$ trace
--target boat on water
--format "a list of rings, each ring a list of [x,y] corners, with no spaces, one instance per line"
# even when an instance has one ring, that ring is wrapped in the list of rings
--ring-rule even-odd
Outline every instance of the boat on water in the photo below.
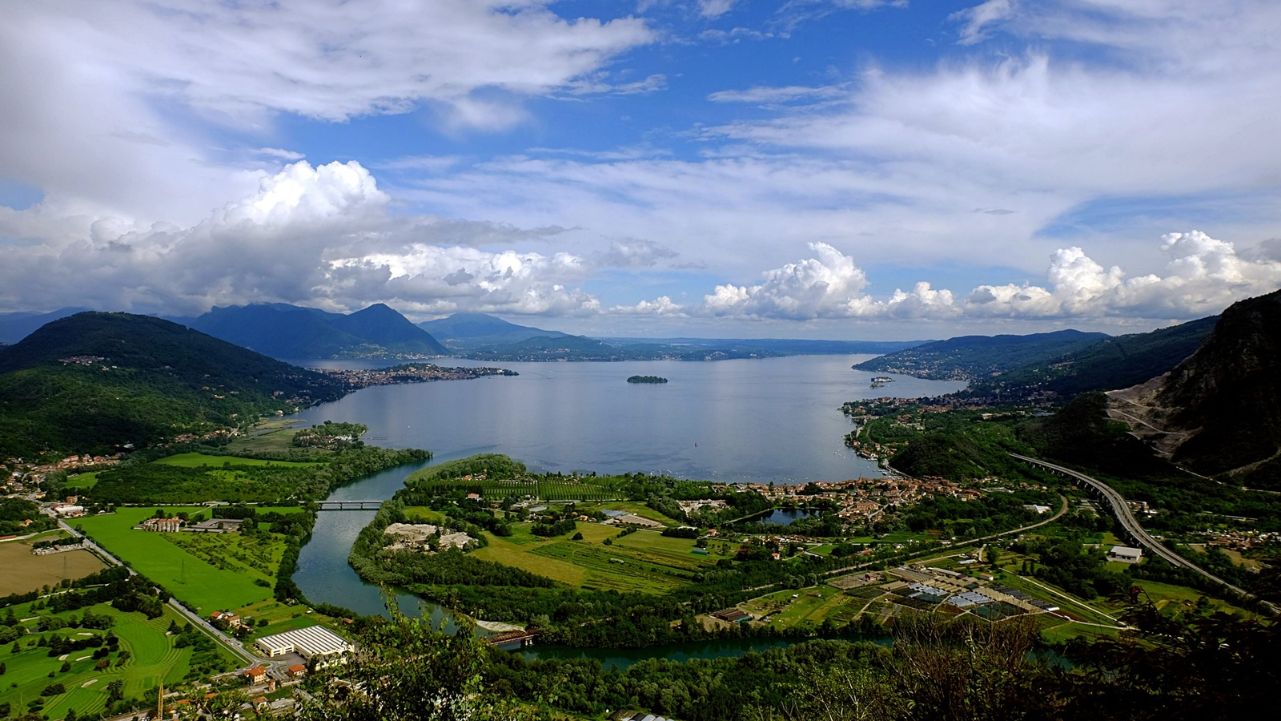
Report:
[[[876,376],[871,379],[871,387],[876,388],[882,387],[888,383],[893,382],[893,378],[886,376]]]

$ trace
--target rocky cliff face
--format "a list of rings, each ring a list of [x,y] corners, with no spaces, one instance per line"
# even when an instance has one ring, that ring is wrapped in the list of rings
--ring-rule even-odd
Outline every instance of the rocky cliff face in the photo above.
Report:
[[[1208,340],[1194,355],[1170,373],[1157,395],[1158,404],[1172,409],[1171,422],[1180,427],[1201,429],[1175,451],[1174,459],[1202,472],[1218,473],[1265,461],[1276,455],[1281,445],[1281,290],[1270,294],[1236,303],[1225,311]]]
[[[1281,484],[1281,366],[1281,291],[1235,303],[1224,312],[1206,342],[1194,354],[1162,378],[1113,394],[1112,416],[1128,421],[1136,432],[1152,440],[1176,462],[1202,474],[1229,473],[1246,484],[1272,488]]]

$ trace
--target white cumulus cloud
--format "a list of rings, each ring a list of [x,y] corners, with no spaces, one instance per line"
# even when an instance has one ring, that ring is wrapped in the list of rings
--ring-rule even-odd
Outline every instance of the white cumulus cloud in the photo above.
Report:
[[[1270,292],[1281,287],[1281,262],[1263,257],[1247,259],[1238,255],[1231,243],[1213,238],[1199,230],[1165,234],[1161,247],[1169,258],[1164,274],[1127,275],[1119,266],[1105,268],[1077,246],[1054,251],[1043,286],[1028,284],[979,285],[961,299],[950,290],[937,288],[923,280],[907,291],[899,289],[886,298],[876,298],[864,292],[868,278],[851,258],[828,244],[812,243],[816,256],[764,272],[762,283],[751,285],[720,284],[704,298],[702,312],[710,315],[790,319],[849,318],[993,319],[1098,319],[1116,316],[1162,320],[1180,320],[1218,312],[1236,300]]]

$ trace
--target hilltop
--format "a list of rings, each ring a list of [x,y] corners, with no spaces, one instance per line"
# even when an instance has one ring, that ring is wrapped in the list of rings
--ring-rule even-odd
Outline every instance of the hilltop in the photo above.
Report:
[[[1210,334],[1218,319],[1217,315],[1143,333],[1114,336],[1070,330],[1028,335],[966,336],[930,343],[881,356],[856,365],[859,370],[903,373],[923,378],[967,380],[972,384],[960,396],[1002,403],[1035,400],[1067,401],[1084,392],[1124,388],[1168,372],[1195,352]]]
[[[975,395],[994,395],[1008,401],[1016,401],[1039,395],[1067,400],[1079,394],[1092,391],[1124,388],[1165,373],[1193,354],[1209,336],[1219,317],[1212,316],[1148,332],[1109,337],[1055,357],[1015,368],[998,376],[975,383],[970,392]]]
[[[421,357],[447,354],[446,350],[431,334],[416,326],[402,315],[384,304],[376,304],[351,314],[331,313],[317,309],[285,304],[253,304],[242,306],[218,307],[196,318],[175,320],[210,335],[276,358],[304,359],[375,357]]]
[[[569,337],[566,333],[515,324],[494,316],[482,313],[457,313],[444,318],[419,323],[418,327],[431,334],[449,348],[455,350],[466,350],[514,344],[533,338],[546,337],[550,338]]]
[[[251,420],[261,414],[294,408],[342,396],[342,384],[324,375],[301,369],[159,318],[121,313],[85,312],[48,323],[15,345],[0,349],[0,456],[31,455],[45,451],[109,453],[130,444],[142,446],[186,433],[199,433]]]
[[[1110,395],[1113,414],[1129,422],[1132,428],[1174,461],[1203,474],[1227,474],[1248,486],[1281,488],[1281,291],[1232,304],[1219,318],[1204,345],[1174,369],[1143,384]]]

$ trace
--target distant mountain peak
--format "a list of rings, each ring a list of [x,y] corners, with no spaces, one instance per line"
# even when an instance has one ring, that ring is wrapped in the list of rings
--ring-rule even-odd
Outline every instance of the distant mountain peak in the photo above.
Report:
[[[192,327],[215,336],[278,358],[294,359],[313,358],[421,356],[447,354],[446,349],[431,334],[416,326],[394,309],[383,303],[377,303],[350,314],[337,313],[280,303],[271,303],[217,308],[188,322]]]

